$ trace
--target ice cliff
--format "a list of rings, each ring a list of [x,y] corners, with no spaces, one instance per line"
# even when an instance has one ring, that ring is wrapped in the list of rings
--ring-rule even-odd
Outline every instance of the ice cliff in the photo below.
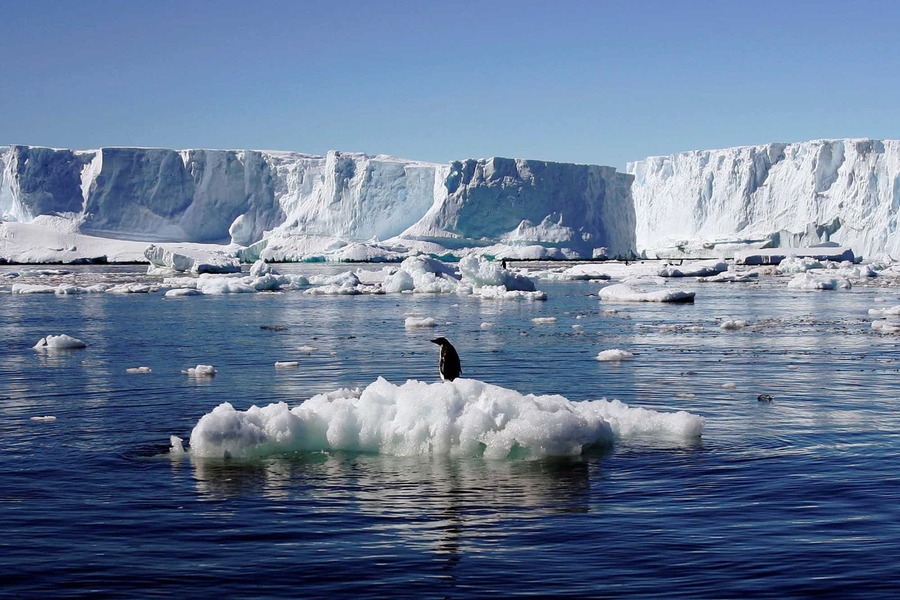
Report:
[[[628,164],[626,171],[635,177],[632,190],[637,218],[636,241],[639,252],[667,254],[686,246],[705,247],[708,252],[745,245],[802,246],[828,241],[852,248],[858,254],[870,259],[886,254],[900,258],[900,236],[897,232],[897,215],[900,204],[900,140],[846,139],[763,145],[691,152],[649,158]]]
[[[324,157],[288,152],[114,148],[83,151],[25,146],[0,147],[0,214],[3,220],[27,224],[47,215],[69,218],[80,233],[106,238],[160,242],[232,243],[249,248],[249,257],[302,259],[311,248],[348,248],[353,256],[369,256],[360,245],[389,240],[395,250],[422,244],[451,249],[495,244],[552,249],[564,256],[631,256],[634,252],[634,212],[630,189],[631,177],[606,167],[496,158],[437,164],[355,153],[330,152]]]

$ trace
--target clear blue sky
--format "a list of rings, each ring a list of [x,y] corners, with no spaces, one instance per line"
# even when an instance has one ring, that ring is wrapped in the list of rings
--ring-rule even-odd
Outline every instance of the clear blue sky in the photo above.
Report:
[[[623,166],[626,161],[687,150],[833,137],[900,137],[900,1],[817,0],[512,1],[350,0],[336,1],[0,0],[0,142],[79,148],[110,146],[285,149],[320,154],[332,148],[440,162],[469,157],[504,156]]]

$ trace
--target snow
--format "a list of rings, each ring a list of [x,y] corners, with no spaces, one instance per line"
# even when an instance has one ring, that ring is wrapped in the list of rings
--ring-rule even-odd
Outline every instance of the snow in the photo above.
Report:
[[[429,455],[482,457],[486,459],[533,458],[556,455],[576,455],[589,447],[610,445],[617,439],[648,434],[671,438],[695,438],[701,435],[705,419],[685,412],[666,413],[630,407],[618,401],[600,400],[573,402],[559,395],[535,396],[468,378],[433,384],[410,380],[399,386],[380,378],[363,389],[341,389],[314,396],[292,409],[282,402],[240,411],[225,402],[200,418],[190,435],[190,455],[197,457],[258,457],[300,451],[352,451],[404,456]],[[179,454],[185,452],[180,439],[172,436],[172,453]]]
[[[62,334],[58,335],[49,335],[39,340],[33,347],[35,349],[48,349],[52,350],[65,349],[82,349],[87,347],[86,343],[67,334]]]
[[[886,255],[900,257],[900,235],[896,226],[896,208],[900,195],[900,140],[836,139],[684,152],[667,156],[651,157],[627,164],[626,172],[635,176],[632,190],[636,216],[636,243],[638,252],[665,257],[687,250],[697,255],[724,257],[736,250],[756,251],[768,244],[785,247],[808,247],[824,241],[835,242],[870,260]]]

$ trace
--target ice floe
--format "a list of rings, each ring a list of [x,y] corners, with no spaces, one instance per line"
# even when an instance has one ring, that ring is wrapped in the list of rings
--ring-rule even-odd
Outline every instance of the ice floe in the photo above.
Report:
[[[218,371],[211,365],[198,364],[196,367],[192,367],[182,372],[192,377],[209,377],[214,376]]]
[[[422,317],[424,318],[410,316],[405,319],[405,328],[423,328],[436,327],[437,323],[434,318],[430,317]]]
[[[804,290],[825,290],[850,289],[852,285],[848,278],[817,274],[812,272],[802,272],[795,275],[787,284],[788,288]]]
[[[617,302],[665,302],[674,303],[693,302],[695,297],[695,292],[690,291],[663,289],[649,291],[634,287],[627,284],[621,283],[611,285],[601,289],[598,294],[601,300]]]
[[[40,339],[33,347],[35,349],[82,349],[87,347],[86,343],[78,339],[67,334],[62,334],[58,335],[49,335]]]
[[[200,418],[190,435],[190,453],[197,457],[257,457],[302,451],[354,451],[406,456],[423,455],[474,456],[488,459],[535,458],[551,455],[575,455],[590,447],[608,445],[620,438],[639,435],[673,439],[694,439],[701,435],[705,419],[683,411],[667,413],[630,407],[616,400],[571,401],[560,395],[530,395],[469,378],[433,384],[410,380],[399,386],[380,378],[363,389],[342,389],[314,396],[293,409],[283,402],[237,410],[229,403],[223,403]],[[171,441],[173,454],[185,452],[181,440],[174,436]]]
[[[707,261],[697,261],[679,265],[667,265],[659,270],[658,275],[664,277],[702,277],[713,276],[727,270],[728,266],[724,261],[718,260],[709,260]]]
[[[608,349],[600,352],[598,354],[595,358],[595,360],[603,362],[616,362],[630,359],[634,357],[634,354],[628,351],[617,349]]]

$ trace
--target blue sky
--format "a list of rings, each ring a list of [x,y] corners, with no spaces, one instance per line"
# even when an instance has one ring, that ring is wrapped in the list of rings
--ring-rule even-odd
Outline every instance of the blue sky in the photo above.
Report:
[[[433,2],[422,0],[267,1],[120,1],[0,0],[0,142],[79,148],[110,146],[283,149],[320,154],[332,148],[440,162],[469,157],[503,156],[623,166],[628,160],[688,150],[833,137],[897,138],[900,113],[900,1],[866,1],[545,1]]]

